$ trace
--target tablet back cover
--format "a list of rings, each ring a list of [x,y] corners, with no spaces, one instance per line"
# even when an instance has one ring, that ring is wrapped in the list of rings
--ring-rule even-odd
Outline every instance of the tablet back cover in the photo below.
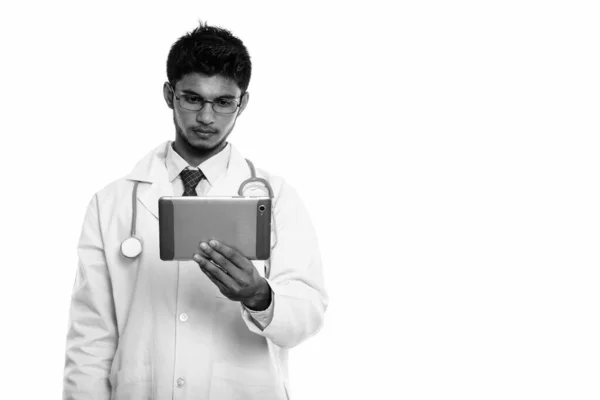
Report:
[[[185,197],[163,197],[159,199],[159,224],[160,256],[162,260],[193,260],[193,254],[198,252],[198,246],[201,241],[206,242],[214,238],[233,248],[250,260],[267,260],[270,256],[271,199],[267,197],[203,197],[187,196]]]

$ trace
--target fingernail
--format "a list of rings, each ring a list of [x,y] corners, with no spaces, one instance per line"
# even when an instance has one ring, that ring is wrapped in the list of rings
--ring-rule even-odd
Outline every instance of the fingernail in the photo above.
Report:
[[[209,247],[206,243],[202,242],[200,245],[201,248],[205,250],[208,250],[209,248]]]
[[[209,245],[216,248],[217,246],[217,242],[214,240],[211,240],[209,243],[211,244]]]
[[[195,255],[193,257],[195,261],[201,261],[201,257],[197,254],[193,254]]]

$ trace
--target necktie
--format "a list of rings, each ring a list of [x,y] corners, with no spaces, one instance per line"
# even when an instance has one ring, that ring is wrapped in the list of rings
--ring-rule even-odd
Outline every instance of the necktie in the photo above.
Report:
[[[182,180],[184,185],[184,191],[183,196],[197,196],[196,191],[196,187],[203,177],[202,172],[197,169],[189,169],[185,168],[187,169],[182,170],[180,174]]]

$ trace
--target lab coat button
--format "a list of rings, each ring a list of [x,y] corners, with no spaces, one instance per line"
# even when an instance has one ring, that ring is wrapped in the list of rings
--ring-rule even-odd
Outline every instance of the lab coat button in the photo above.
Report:
[[[176,382],[178,388],[180,388],[184,386],[185,384],[185,380],[181,378],[178,378]]]
[[[181,313],[183,314],[180,314],[179,318],[181,322],[186,322],[188,319],[188,315],[185,313]]]

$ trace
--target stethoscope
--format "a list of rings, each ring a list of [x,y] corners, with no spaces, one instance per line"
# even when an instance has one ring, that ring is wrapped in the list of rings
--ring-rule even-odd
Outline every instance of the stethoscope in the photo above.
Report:
[[[132,216],[130,237],[126,238],[121,244],[121,251],[124,256],[131,259],[135,259],[142,253],[143,247],[142,240],[136,234],[137,208],[137,193],[139,181],[136,181],[132,192]],[[252,184],[259,184],[267,189],[270,198],[274,199],[273,189],[267,180],[256,176],[256,172],[253,164],[250,160],[246,159],[252,176],[242,182],[238,190],[238,195],[242,196],[247,185]],[[276,234],[275,220],[272,216],[272,231],[275,232],[275,240],[273,240],[271,246],[273,247],[276,242]],[[166,161],[168,149],[170,142],[168,142],[164,152],[164,157]],[[274,204],[272,205],[272,215],[274,215]]]

